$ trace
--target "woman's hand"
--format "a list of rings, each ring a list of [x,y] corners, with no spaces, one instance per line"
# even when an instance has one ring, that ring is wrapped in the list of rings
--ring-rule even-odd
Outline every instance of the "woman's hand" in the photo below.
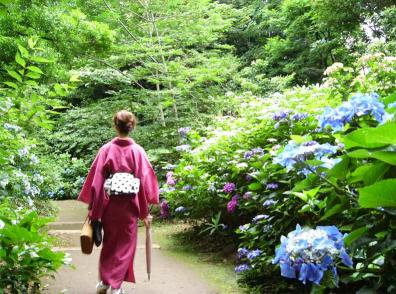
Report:
[[[148,227],[150,226],[153,218],[152,215],[149,214],[145,219],[143,219],[145,226]]]

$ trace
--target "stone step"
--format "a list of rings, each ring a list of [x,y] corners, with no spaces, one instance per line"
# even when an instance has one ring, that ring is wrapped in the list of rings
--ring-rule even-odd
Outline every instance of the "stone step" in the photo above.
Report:
[[[84,222],[80,221],[68,221],[66,222],[53,222],[48,224],[48,229],[51,230],[81,230],[83,226]]]
[[[60,230],[52,229],[47,232],[51,236],[56,237],[56,240],[54,245],[57,247],[75,247],[80,246],[80,238],[81,230],[74,229],[72,230]]]

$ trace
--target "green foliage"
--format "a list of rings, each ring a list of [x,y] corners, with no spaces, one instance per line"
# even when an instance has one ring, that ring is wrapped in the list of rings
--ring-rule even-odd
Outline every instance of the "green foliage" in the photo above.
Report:
[[[39,82],[44,74],[40,65],[49,61],[38,53],[37,38],[28,39],[28,48],[18,44],[18,50],[15,56],[15,63],[3,66],[7,74],[0,85],[0,201],[0,287],[2,293],[32,293],[38,290],[41,283],[40,279],[54,272],[62,265],[68,261],[64,254],[52,252],[52,240],[42,231],[45,225],[51,219],[41,217],[52,213],[49,203],[44,200],[43,193],[47,186],[52,180],[53,175],[51,170],[46,171],[40,164],[40,156],[37,155],[38,149],[32,133],[35,129],[40,128],[50,129],[52,125],[49,115],[55,113],[53,109],[61,104],[57,97],[66,95],[70,87],[66,84],[60,84],[41,86]]]
[[[237,49],[238,54],[247,65],[268,78],[279,76],[295,75],[294,82],[300,83],[320,82],[324,69],[335,62],[339,62],[349,65],[354,61],[356,54],[364,54],[371,43],[378,39],[387,39],[383,46],[388,54],[395,51],[392,18],[394,7],[393,1],[359,1],[323,0],[317,1],[295,0],[249,1],[231,0],[241,13],[236,24],[228,33],[228,39]],[[255,74],[249,77],[255,80]]]
[[[52,219],[40,217],[36,212],[21,208],[16,209],[7,202],[3,202],[0,207],[0,289],[6,293],[32,293],[39,290],[41,283],[40,279],[43,277],[53,273],[61,266],[69,263],[69,259],[64,253],[58,252],[53,252],[51,243],[52,241],[43,230],[44,226]]]

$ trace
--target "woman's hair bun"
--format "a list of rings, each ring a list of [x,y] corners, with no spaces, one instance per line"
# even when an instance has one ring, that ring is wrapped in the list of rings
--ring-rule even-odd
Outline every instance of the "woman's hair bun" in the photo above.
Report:
[[[126,135],[136,127],[137,122],[136,118],[134,114],[126,110],[121,110],[116,113],[113,117],[113,122],[115,127],[120,134]]]

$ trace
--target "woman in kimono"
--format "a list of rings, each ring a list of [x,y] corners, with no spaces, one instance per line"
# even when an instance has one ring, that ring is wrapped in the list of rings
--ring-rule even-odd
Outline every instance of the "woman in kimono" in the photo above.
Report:
[[[136,124],[136,117],[130,112],[123,110],[115,114],[113,118],[114,126],[117,132],[117,137],[101,147],[91,167],[78,199],[88,204],[90,220],[94,223],[101,222],[103,226],[103,245],[100,256],[99,265],[99,275],[101,280],[97,286],[97,293],[106,293],[110,286],[113,294],[123,293],[121,287],[122,281],[135,282],[133,264],[137,242],[137,231],[138,219],[143,220],[147,226],[152,218],[149,212],[149,204],[159,204],[159,193],[157,179],[152,167],[143,148],[137,144],[129,137],[129,133],[133,130]],[[140,189],[136,196],[128,195],[107,195],[104,188],[104,182],[109,176],[119,172],[131,173],[140,180]]]

